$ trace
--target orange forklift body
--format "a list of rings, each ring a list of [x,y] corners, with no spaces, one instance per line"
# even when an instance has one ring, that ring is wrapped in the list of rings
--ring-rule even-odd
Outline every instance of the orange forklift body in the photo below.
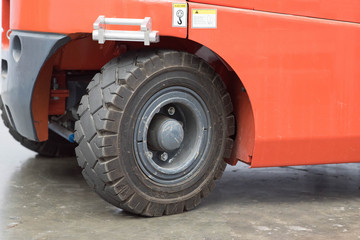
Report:
[[[111,0],[105,1],[85,0],[73,1],[67,0],[59,1],[37,0],[30,1],[18,0],[3,0],[3,49],[8,48],[9,43],[6,34],[9,29],[25,31],[59,33],[68,35],[74,39],[92,32],[94,22],[100,15],[116,18],[137,18],[152,17],[152,29],[159,31],[161,44],[162,39],[182,39],[198,43],[214,52],[239,79],[230,79],[227,83],[235,108],[237,123],[237,133],[233,153],[229,163],[235,164],[238,159],[255,167],[355,162],[360,162],[360,95],[357,91],[360,87],[360,0],[313,0],[309,1],[293,0],[223,0],[171,1]],[[96,42],[83,40],[73,47],[66,44],[57,57],[61,60],[52,59],[60,68],[69,69],[74,66],[68,62],[72,59],[77,59],[79,69],[96,69],[114,56],[105,54],[108,47],[113,54],[115,47],[110,43],[100,46]],[[174,27],[172,23],[173,3],[186,3],[188,7],[188,25],[184,28]],[[216,25],[209,28],[195,27],[193,18],[196,11],[206,10],[216,14]],[[92,61],[88,60],[89,49],[93,49],[99,56]],[[37,120],[42,113],[33,108],[33,118]],[[39,126],[36,130],[39,137],[44,129]],[[47,135],[43,134],[39,139],[46,140]],[[66,52],[66,47],[73,50]]]

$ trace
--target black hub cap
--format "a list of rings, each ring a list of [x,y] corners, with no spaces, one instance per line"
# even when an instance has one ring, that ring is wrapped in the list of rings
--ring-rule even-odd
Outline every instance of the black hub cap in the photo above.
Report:
[[[175,184],[189,178],[204,162],[204,158],[211,135],[210,118],[207,107],[198,94],[188,88],[180,87],[170,87],[160,91],[153,96],[146,102],[137,119],[134,135],[134,145],[137,163],[148,177],[154,181],[163,184]]]
[[[167,152],[177,150],[180,146],[183,141],[184,137],[184,131],[181,123],[175,119],[170,118],[160,114],[157,114],[152,120],[150,124],[148,135],[148,144],[150,148],[154,150]],[[168,109],[175,109],[173,106]]]

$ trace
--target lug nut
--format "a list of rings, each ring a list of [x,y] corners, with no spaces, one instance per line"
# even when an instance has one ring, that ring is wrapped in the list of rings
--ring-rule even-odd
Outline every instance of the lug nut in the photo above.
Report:
[[[172,116],[175,114],[175,108],[173,107],[169,107],[168,109],[168,113],[171,117]]]
[[[149,150],[146,154],[148,158],[152,159],[153,157],[153,153],[150,151]]]
[[[163,161],[167,161],[168,159],[168,154],[165,152],[163,152],[160,157],[161,160]]]

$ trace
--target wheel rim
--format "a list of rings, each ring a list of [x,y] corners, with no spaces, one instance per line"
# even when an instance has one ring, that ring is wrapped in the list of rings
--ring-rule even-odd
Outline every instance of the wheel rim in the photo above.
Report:
[[[171,87],[162,90],[151,97],[142,108],[136,122],[134,133],[134,146],[136,161],[145,175],[157,183],[168,185],[182,182],[191,177],[205,162],[204,160],[207,152],[212,130],[211,128],[209,111],[200,96],[190,89],[183,87]]]

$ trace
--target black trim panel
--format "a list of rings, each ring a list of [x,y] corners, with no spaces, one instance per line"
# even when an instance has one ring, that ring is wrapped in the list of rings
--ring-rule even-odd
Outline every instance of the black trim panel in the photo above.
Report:
[[[1,96],[7,110],[7,114],[12,116],[13,121],[12,124],[14,129],[21,135],[31,140],[36,141],[38,140],[33,120],[32,111],[32,96],[37,79],[40,71],[45,62],[61,47],[71,40],[67,35],[47,33],[42,33],[18,31],[12,31],[10,38],[10,46],[8,51],[2,51],[2,58],[7,61],[8,69],[7,75],[2,77]],[[20,39],[20,48],[19,43],[18,39]]]

